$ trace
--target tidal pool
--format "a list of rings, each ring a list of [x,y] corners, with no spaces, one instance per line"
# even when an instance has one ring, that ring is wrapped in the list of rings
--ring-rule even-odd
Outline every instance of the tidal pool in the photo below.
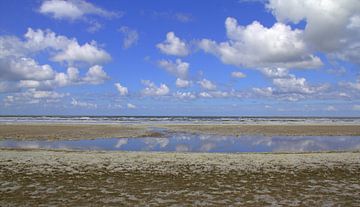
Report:
[[[5,148],[34,148],[57,149],[92,150],[111,150],[134,151],[149,151],[172,152],[218,152],[225,153],[248,152],[307,152],[330,151],[353,151],[360,150],[360,136],[267,136],[239,136],[241,137],[180,133],[173,133],[161,138],[147,137],[149,138],[102,138],[91,140],[76,140],[48,141],[29,141],[7,140],[0,141],[0,147]]]

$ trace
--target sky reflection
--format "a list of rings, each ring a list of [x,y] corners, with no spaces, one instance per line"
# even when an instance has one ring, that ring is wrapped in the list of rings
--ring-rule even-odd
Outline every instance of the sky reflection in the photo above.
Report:
[[[352,137],[334,136],[330,137],[310,136],[275,136],[271,137],[261,136],[245,136],[239,137],[195,134],[178,134],[171,134],[166,138],[118,138],[87,140],[67,141],[20,141],[8,140],[0,141],[0,147],[7,148],[35,148],[58,149],[98,150],[112,150],[135,151],[162,151],[167,152],[171,151],[184,152],[223,152],[227,153],[242,152],[299,152],[322,151],[349,151],[360,150],[360,136]]]

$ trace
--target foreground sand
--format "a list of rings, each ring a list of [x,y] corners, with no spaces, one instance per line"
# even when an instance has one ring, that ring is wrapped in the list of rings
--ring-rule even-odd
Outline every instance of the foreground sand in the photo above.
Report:
[[[0,139],[41,140],[54,140],[59,139],[63,140],[74,139],[116,138],[133,137],[159,137],[165,135],[151,130],[152,127],[158,127],[167,129],[174,132],[182,132],[199,133],[225,135],[233,136],[248,135],[264,135],[272,136],[276,135],[289,136],[360,136],[360,125],[318,125],[314,124],[308,125],[229,125],[225,124],[221,125],[209,125],[205,124],[197,125],[193,124],[185,125],[181,124],[173,125],[142,125],[98,124],[12,124],[0,124]]]
[[[102,205],[111,206],[155,205],[168,206],[176,204],[206,206],[210,205],[221,206],[227,205],[244,206],[282,205],[289,206],[293,205],[316,206],[360,206],[360,152],[291,154],[236,154],[174,153],[110,152],[25,150],[10,150],[2,149],[0,153],[0,206],[17,206],[21,205],[30,206],[51,205],[74,206]]]

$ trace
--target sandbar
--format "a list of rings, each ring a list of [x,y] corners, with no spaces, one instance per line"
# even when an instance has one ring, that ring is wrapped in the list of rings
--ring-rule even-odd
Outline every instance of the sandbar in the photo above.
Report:
[[[223,124],[218,125],[212,124],[167,124],[155,125],[138,124],[134,125],[112,124],[55,124],[37,123],[35,124],[0,124],[0,139],[35,140],[74,140],[85,139],[108,138],[121,138],[144,137],[162,137],[169,133],[181,132],[190,133],[194,133],[211,134],[229,136],[255,135],[272,136],[360,136],[360,125],[318,125],[314,124],[308,125],[247,125],[235,124],[237,125]],[[166,129],[167,133],[152,130],[154,127]]]

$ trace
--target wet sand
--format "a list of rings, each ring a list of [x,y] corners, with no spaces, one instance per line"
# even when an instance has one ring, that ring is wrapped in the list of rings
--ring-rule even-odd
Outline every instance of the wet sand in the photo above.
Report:
[[[360,206],[360,152],[284,154],[218,154],[196,153],[153,153],[131,152],[68,151],[28,150],[11,150],[1,149],[0,154],[0,206],[39,206],[43,205],[82,206],[94,205],[119,206],[123,205],[127,206],[140,205],[168,206],[175,204],[205,206],[211,205],[216,206],[232,205],[239,206],[290,205],[319,206]]]
[[[360,136],[360,125],[339,125],[325,124],[327,125],[309,124],[306,125],[302,124],[290,125],[286,124],[282,125],[265,125],[267,124],[259,125],[212,125],[200,124],[198,125],[193,124],[189,125],[167,125],[161,126],[173,131],[181,132],[200,133],[221,135],[230,136],[252,135],[279,136]]]
[[[143,137],[155,137],[161,136],[161,134],[152,132],[144,125],[121,125],[107,124],[109,125],[101,124],[42,124],[0,124],[0,139],[34,140],[72,140],[85,139],[108,138],[120,138]]]
[[[225,124],[219,125],[208,125],[204,124],[198,125],[192,124],[186,125],[182,124],[170,125],[143,125],[139,124],[135,125],[106,124],[43,124],[39,123],[37,124],[0,124],[0,139],[36,140],[71,140],[84,139],[107,138],[120,138],[143,137],[161,137],[165,135],[163,133],[151,131],[151,127],[165,128],[171,132],[178,132],[199,133],[232,136],[250,135],[281,136],[360,136],[360,125],[318,125],[314,124],[308,125],[232,125]]]

